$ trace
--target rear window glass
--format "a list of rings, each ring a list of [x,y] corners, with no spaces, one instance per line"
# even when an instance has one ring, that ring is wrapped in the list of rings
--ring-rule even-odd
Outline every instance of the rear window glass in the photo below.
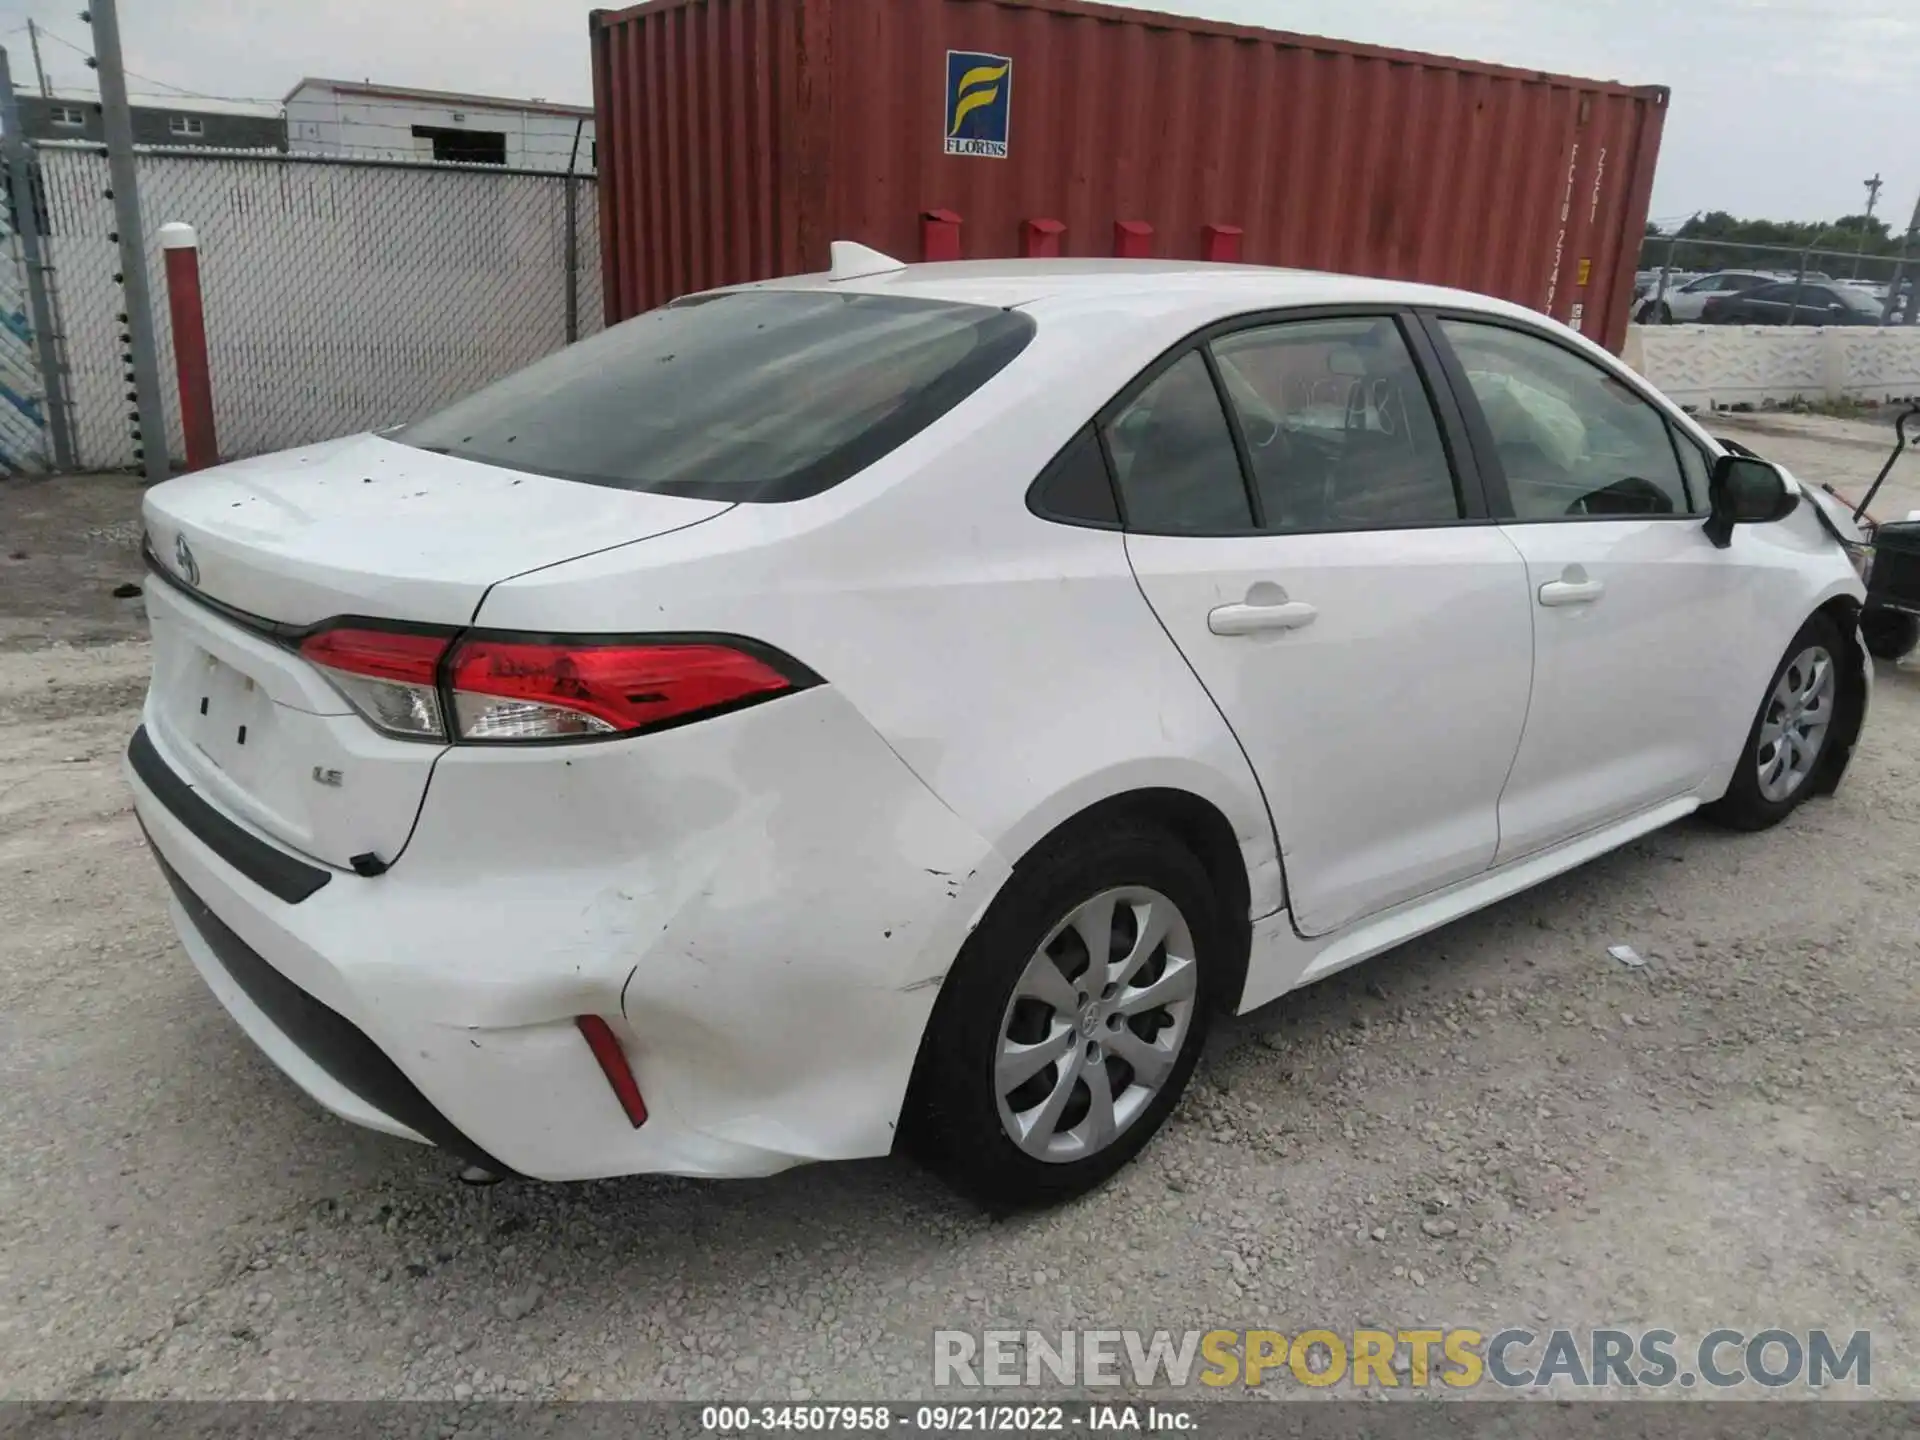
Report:
[[[401,443],[480,462],[613,487],[732,501],[788,501],[823,491],[873,463],[940,418],[1014,358],[1032,338],[1033,321],[1013,311],[921,299],[815,291],[749,291],[694,297],[652,311],[580,342],[389,436]]]

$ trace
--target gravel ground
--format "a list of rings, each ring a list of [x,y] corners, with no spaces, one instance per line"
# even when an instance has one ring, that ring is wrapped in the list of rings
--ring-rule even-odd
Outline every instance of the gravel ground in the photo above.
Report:
[[[1882,666],[1875,710],[1848,784],[1768,835],[1736,837],[1686,823],[1222,1029],[1169,1131],[1105,1191],[1054,1213],[994,1222],[901,1160],[811,1168],[761,1182],[460,1186],[446,1157],[331,1120],[284,1082],[218,1009],[177,949],[117,771],[145,678],[137,603],[107,593],[136,575],[132,485],[105,479],[0,488],[0,558],[0,614],[0,1397],[910,1397],[930,1390],[930,1332],[939,1327],[1195,1326],[1526,1325],[1872,1329],[1877,1393],[1920,1397],[1920,1003],[1914,983],[1920,952],[1920,672]],[[1759,446],[1811,477],[1815,460],[1850,482],[1878,467],[1866,444],[1800,435]],[[1621,941],[1650,960],[1632,971],[1605,954]]]

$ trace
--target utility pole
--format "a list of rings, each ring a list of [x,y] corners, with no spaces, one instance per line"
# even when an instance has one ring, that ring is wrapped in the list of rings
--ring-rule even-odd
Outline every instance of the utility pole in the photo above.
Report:
[[[34,64],[40,92],[43,98],[50,98],[52,94],[42,60],[37,25],[30,17],[27,25]]]
[[[1900,300],[1901,287],[1907,264],[1916,235],[1920,235],[1920,201],[1916,201],[1914,213],[1902,241],[1890,284],[1888,296],[1880,323],[1883,327],[1892,323],[1894,311]],[[1914,294],[1903,318],[1903,323],[1912,326],[1920,316],[1920,285],[1916,285]]]
[[[122,293],[122,337],[134,382],[131,394],[134,448],[149,484],[169,478],[168,441],[160,383],[144,243],[132,129],[115,0],[93,0],[85,16],[91,22],[106,147],[119,250]]]
[[[1868,193],[1864,222],[1862,226],[1851,277],[1857,280],[1860,270],[1861,260],[1870,231],[1870,225],[1879,192],[1884,184],[1880,176],[1877,172],[1874,177],[1863,182]]]
[[[578,197],[576,171],[578,151],[584,125],[584,117],[577,120],[565,183],[565,338],[569,345],[579,339],[578,299],[579,295]]]

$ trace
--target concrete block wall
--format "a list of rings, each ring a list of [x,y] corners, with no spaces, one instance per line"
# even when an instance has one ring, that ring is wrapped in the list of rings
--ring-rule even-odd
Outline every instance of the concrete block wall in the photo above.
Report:
[[[1881,403],[1920,397],[1920,327],[1779,327],[1700,325],[1650,326],[1631,326],[1622,357],[1670,397],[1690,408],[1707,409],[1845,399]]]

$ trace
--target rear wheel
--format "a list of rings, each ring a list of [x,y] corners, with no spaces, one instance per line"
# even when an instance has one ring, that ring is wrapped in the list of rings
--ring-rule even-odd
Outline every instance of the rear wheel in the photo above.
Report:
[[[1791,813],[1814,789],[1813,782],[1839,723],[1841,706],[1847,702],[1839,668],[1846,651],[1838,626],[1823,614],[1811,617],[1791,642],[1768,687],[1725,796],[1704,809],[1707,817],[1733,828],[1756,831],[1774,825]]]
[[[958,1187],[997,1209],[1015,1209],[1063,1201],[1104,1182],[1146,1144],[1178,1101],[1197,1060],[1208,1027],[1215,983],[1225,968],[1217,903],[1203,867],[1176,839],[1154,828],[1127,824],[1022,864],[961,953],[932,1016],[909,1100],[907,1140],[916,1153]]]

